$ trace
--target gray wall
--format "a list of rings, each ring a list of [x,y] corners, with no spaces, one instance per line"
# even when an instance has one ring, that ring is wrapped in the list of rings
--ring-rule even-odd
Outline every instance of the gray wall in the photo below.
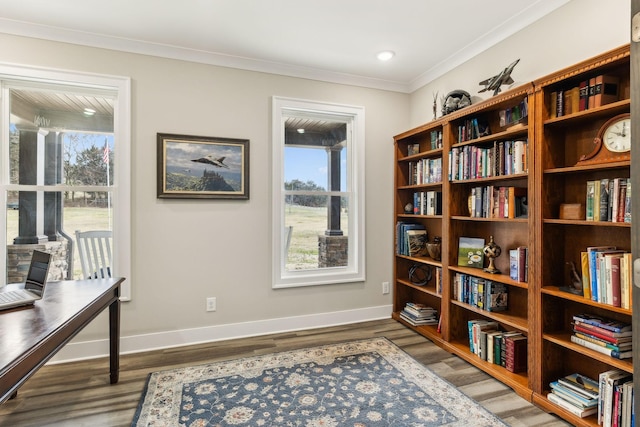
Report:
[[[410,95],[299,79],[0,34],[0,61],[5,62],[126,76],[132,78],[132,278],[132,300],[123,304],[122,322],[123,350],[128,351],[353,321],[390,315],[391,296],[381,294],[381,281],[391,281],[393,250],[392,184],[393,135],[431,120],[433,92],[444,94],[454,89],[465,89],[477,98],[478,82],[493,75],[516,58],[522,58],[513,74],[517,85],[628,42],[629,0],[576,0]],[[276,290],[271,290],[270,103],[273,95],[365,106],[366,115],[366,282]],[[156,195],[156,132],[246,138],[251,140],[251,199],[247,202],[157,200]],[[106,316],[101,316],[61,353],[60,360],[106,353]],[[217,296],[218,308],[215,313],[205,313],[205,297]]]

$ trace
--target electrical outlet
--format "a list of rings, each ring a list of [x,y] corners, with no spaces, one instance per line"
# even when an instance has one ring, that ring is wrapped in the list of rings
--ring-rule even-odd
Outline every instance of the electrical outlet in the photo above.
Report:
[[[206,300],[206,311],[210,312],[212,311],[216,311],[216,307],[217,303],[216,301],[216,297],[208,297]]]
[[[390,286],[389,282],[382,282],[382,293],[385,294],[389,294],[390,292]]]

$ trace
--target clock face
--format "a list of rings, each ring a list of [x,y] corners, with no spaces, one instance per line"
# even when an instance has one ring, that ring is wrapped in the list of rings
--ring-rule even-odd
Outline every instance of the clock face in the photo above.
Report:
[[[606,148],[610,151],[620,153],[629,152],[631,148],[631,122],[629,118],[623,118],[616,121],[609,125],[603,134],[602,141]]]

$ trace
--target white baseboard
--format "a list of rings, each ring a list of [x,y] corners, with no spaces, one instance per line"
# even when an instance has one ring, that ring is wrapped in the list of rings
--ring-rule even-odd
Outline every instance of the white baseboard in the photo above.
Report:
[[[162,332],[131,336],[122,336],[120,340],[121,354],[126,354],[210,342],[247,337],[325,327],[390,318],[392,310],[391,305],[359,309],[264,320]],[[50,364],[89,359],[108,356],[109,352],[109,339],[90,341],[72,342],[63,347],[49,362]]]

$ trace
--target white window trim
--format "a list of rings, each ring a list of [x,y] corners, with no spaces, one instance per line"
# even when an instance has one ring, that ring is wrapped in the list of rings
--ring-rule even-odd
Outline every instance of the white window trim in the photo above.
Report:
[[[365,141],[364,107],[353,106],[273,96],[272,102],[272,278],[272,288],[284,288],[365,281],[365,218],[364,207],[365,183],[364,179]],[[350,197],[349,216],[349,267],[326,268],[313,270],[286,271],[284,255],[285,239],[284,231],[285,217],[284,194],[284,122],[287,110],[304,111],[317,114],[343,116],[351,122],[351,141],[347,157],[348,165],[348,191],[355,191],[355,197]]]
[[[131,143],[131,81],[129,77],[114,76],[0,63],[0,80],[24,81],[26,83],[40,83],[57,84],[97,90],[105,90],[117,93],[114,106],[114,137],[117,142],[117,150],[113,152],[115,166],[112,198],[116,207],[113,220],[114,261],[114,274],[126,278],[121,287],[121,300],[127,301],[131,299],[131,171],[130,163]],[[9,183],[9,158],[2,158],[0,165],[0,181],[3,197],[6,197],[6,190]],[[8,115],[3,114],[0,123],[1,136],[4,146],[8,145],[9,135]],[[6,244],[0,246],[0,271],[6,271]],[[8,111],[9,105],[8,96],[1,96],[2,112]],[[6,224],[6,209],[0,209],[0,223]],[[1,201],[6,207],[6,199]]]

